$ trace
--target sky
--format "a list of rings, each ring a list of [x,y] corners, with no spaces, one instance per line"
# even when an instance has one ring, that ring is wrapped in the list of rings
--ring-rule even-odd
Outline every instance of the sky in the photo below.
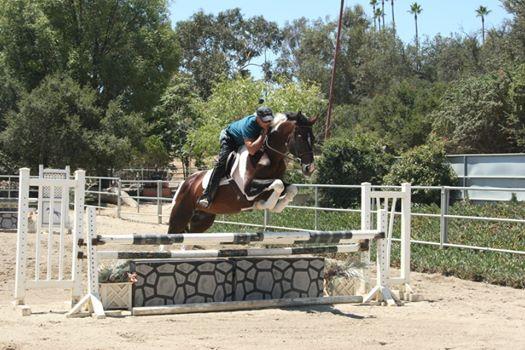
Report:
[[[302,17],[310,19],[326,18],[337,19],[341,0],[264,0],[260,1],[248,0],[170,0],[170,15],[173,24],[181,20],[189,19],[193,14],[201,9],[206,13],[216,14],[223,10],[238,7],[244,16],[249,17],[257,15],[262,15],[268,20],[277,22],[281,26],[295,19]],[[431,38],[438,33],[445,35],[453,33],[480,33],[481,21],[476,15],[475,10],[481,5],[486,6],[491,12],[485,19],[486,28],[497,27],[506,19],[512,18],[502,6],[500,0],[417,0],[423,10],[418,19],[420,37],[423,42],[426,36]],[[405,43],[413,41],[415,33],[413,15],[408,13],[410,5],[415,0],[395,0],[394,5],[397,33]],[[345,0],[345,7],[361,4],[369,16],[373,13],[368,0]],[[387,24],[391,23],[391,15],[390,0],[385,0],[385,17]]]

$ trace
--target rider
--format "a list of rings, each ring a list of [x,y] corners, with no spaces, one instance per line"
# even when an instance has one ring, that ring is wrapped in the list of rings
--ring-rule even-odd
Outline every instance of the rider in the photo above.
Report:
[[[230,153],[238,150],[238,148],[245,144],[250,155],[254,155],[262,148],[272,120],[273,120],[273,111],[268,107],[262,106],[257,108],[256,113],[245,117],[232,123],[220,132],[220,151],[209,181],[207,186],[199,200],[198,204],[204,208],[209,207],[219,186],[220,180],[226,173],[226,163]]]

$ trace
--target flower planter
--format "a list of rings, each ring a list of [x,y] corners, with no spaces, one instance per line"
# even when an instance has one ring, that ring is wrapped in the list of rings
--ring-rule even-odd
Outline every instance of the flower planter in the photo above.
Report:
[[[360,278],[356,277],[340,276],[335,276],[326,281],[325,279],[324,287],[326,295],[333,296],[353,295],[357,295],[359,287],[361,282]]]
[[[110,310],[111,309],[123,309],[132,310],[132,282],[118,282],[116,283],[99,283],[100,296],[104,309]]]

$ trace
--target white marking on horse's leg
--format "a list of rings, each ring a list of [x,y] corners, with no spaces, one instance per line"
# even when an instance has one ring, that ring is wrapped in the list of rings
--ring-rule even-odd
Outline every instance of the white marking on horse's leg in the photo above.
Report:
[[[270,211],[279,213],[283,211],[288,204],[292,201],[298,192],[298,188],[294,185],[290,185],[286,187],[286,193],[284,197],[285,198],[280,199],[272,210]]]
[[[276,179],[278,180],[273,181],[271,185],[268,188],[268,190],[273,191],[269,198],[266,201],[262,200],[256,202],[255,207],[257,209],[273,209],[279,199],[280,195],[284,190],[284,184],[280,179]]]

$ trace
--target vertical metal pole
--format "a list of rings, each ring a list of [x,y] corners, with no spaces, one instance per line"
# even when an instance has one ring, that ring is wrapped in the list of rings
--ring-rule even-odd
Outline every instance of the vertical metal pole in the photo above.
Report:
[[[27,250],[28,244],[27,240],[28,232],[29,195],[30,171],[28,168],[21,168],[19,172],[18,207],[17,238],[16,268],[15,289],[14,296],[16,305],[20,305],[24,304],[24,301],[26,289],[26,279]]]
[[[102,186],[101,182],[102,180],[103,179],[99,178],[98,195],[98,206],[100,211],[101,203],[101,194]]]
[[[402,212],[401,219],[401,251],[400,264],[401,276],[404,280],[404,282],[407,286],[410,282],[410,267],[411,255],[410,257],[411,250],[410,246],[411,242],[411,183],[403,183],[402,186],[403,197],[401,203],[402,203],[401,212]]]
[[[329,102],[326,120],[325,129],[325,140],[330,137],[331,117],[333,105],[333,96],[335,77],[338,54],[340,46],[340,39],[342,23],[342,19],[344,11],[344,0],[341,0],[341,3],[339,17],[337,34],[336,39],[336,46],[334,55],[334,59],[331,76],[329,92]]]
[[[82,296],[82,260],[77,258],[79,249],[79,239],[84,239],[83,225],[85,198],[85,188],[86,184],[85,177],[85,170],[76,170],[75,175],[74,202],[74,219],[72,257],[72,268],[71,272],[72,280],[74,281],[72,291],[72,305],[79,301]]]
[[[122,198],[121,200],[122,187],[122,183],[120,177],[117,182],[118,186],[117,193],[117,216],[120,220],[121,216],[121,204]]]
[[[463,157],[463,187],[467,187],[468,181],[468,170],[467,157],[465,154]],[[463,192],[463,199],[466,200],[468,196],[467,192],[468,191],[464,189]]]
[[[269,211],[266,209],[264,209],[263,226],[263,231],[266,231],[267,229],[269,218]]]
[[[361,183],[361,230],[371,230],[371,183]],[[360,260],[364,267],[362,272],[363,278],[360,288],[360,293],[365,294],[370,290],[370,247],[368,250],[360,253]]]
[[[137,197],[136,195],[137,201],[137,213],[141,212],[140,211],[140,190],[142,186],[142,182],[138,182],[140,183],[137,186]]]
[[[161,180],[157,180],[157,208],[158,224],[161,224],[162,222],[162,217],[161,194],[162,182]]]
[[[448,221],[446,216],[449,212],[449,203],[450,193],[449,189],[442,187],[441,192],[440,218],[440,248],[444,248],[444,244],[448,243]]]
[[[319,229],[318,220],[318,209],[317,209],[319,205],[318,192],[318,188],[316,185],[314,188],[314,198],[315,204],[314,217],[314,229],[317,230]]]
[[[8,180],[8,199],[12,198],[11,197],[11,178],[9,175]]]

